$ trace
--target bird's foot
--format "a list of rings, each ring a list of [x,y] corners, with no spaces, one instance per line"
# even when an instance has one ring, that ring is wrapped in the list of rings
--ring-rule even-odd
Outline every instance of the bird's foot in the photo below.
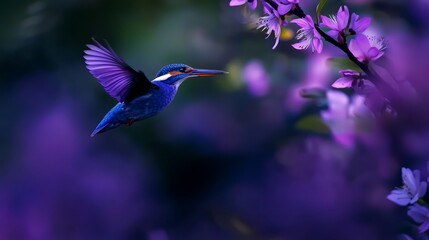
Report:
[[[137,120],[133,119],[128,119],[128,122],[127,120],[126,125],[130,126]]]

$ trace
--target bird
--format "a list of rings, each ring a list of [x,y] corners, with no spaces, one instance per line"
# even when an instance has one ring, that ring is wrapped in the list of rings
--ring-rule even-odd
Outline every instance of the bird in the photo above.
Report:
[[[193,68],[185,64],[169,64],[161,68],[153,80],[149,80],[142,71],[136,71],[125,62],[110,46],[107,42],[101,43],[94,39],[92,43],[86,45],[87,49],[83,51],[86,67],[89,71],[98,81],[107,93],[119,102],[109,111],[92,132],[91,137],[123,125],[131,126],[135,122],[152,117],[164,110],[173,100],[181,84],[185,80],[192,77],[202,77],[226,74],[227,72],[219,70],[201,69]]]

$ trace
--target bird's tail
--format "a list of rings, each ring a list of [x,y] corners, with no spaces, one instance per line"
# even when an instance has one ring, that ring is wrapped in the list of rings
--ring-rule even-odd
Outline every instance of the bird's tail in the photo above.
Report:
[[[99,126],[102,124],[99,124],[91,134],[91,137],[93,137],[98,134],[106,131],[107,129],[106,130],[106,125],[102,126]]]
[[[110,110],[97,126],[93,132],[91,133],[91,137],[93,137],[96,135],[118,127],[122,124],[121,123],[115,116],[116,110],[119,109],[116,105],[114,108]]]
[[[103,119],[98,125],[95,129],[91,134],[91,137],[94,137],[96,135],[107,131],[118,127],[121,124],[117,123],[110,123],[112,122],[105,120],[107,119]]]
[[[119,103],[109,111],[101,121],[92,133],[90,137],[93,137],[98,134],[118,127],[122,124],[123,120],[120,116],[122,116],[122,103]]]

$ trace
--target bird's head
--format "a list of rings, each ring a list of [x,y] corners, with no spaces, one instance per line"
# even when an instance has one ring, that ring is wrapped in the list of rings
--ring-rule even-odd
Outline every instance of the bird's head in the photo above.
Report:
[[[157,73],[156,78],[152,81],[162,81],[167,84],[179,86],[184,80],[191,77],[195,77],[212,76],[222,74],[226,74],[227,72],[219,70],[199,69],[195,69],[187,65],[183,64],[170,64],[165,66]]]

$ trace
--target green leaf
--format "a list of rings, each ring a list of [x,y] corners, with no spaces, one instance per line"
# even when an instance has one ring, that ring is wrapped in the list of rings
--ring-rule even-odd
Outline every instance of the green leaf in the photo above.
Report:
[[[320,15],[321,12],[325,5],[327,1],[328,0],[320,0],[316,8],[316,20],[317,24],[319,23]]]
[[[301,119],[297,122],[296,126],[298,129],[312,132],[321,133],[325,134],[330,132],[330,130],[327,125],[323,122],[320,116],[316,115],[310,115]]]
[[[327,60],[327,64],[331,67],[335,68],[338,70],[344,70],[348,69],[358,71],[356,72],[361,72],[361,69],[353,62],[350,59],[346,58],[328,58]]]

